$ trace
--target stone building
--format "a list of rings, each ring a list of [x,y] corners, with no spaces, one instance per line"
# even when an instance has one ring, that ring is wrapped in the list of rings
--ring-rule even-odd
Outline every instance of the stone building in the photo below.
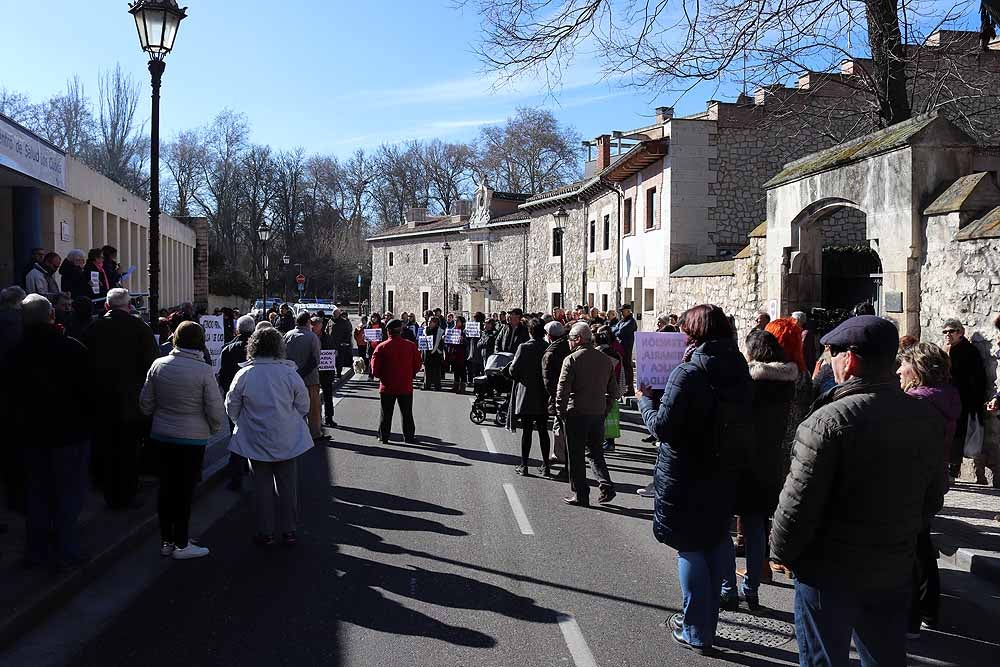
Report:
[[[127,283],[132,293],[148,292],[148,202],[63,152],[5,116],[0,115],[0,287],[17,282],[34,246],[58,252],[63,258],[72,249],[88,250],[108,245],[116,247],[123,270],[135,265],[136,270]],[[196,293],[207,295],[207,271],[196,281],[195,264],[200,252],[207,267],[207,233],[199,246],[198,226],[206,224],[204,219],[179,220],[161,213],[160,220],[161,244],[160,304],[165,307],[194,300]]]

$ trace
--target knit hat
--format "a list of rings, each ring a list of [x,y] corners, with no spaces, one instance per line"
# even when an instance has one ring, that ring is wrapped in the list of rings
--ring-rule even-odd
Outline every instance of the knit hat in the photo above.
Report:
[[[565,328],[562,323],[554,320],[545,325],[544,329],[547,334],[553,338],[561,338],[565,332]]]
[[[802,330],[794,318],[787,317],[771,321],[765,327],[765,331],[775,336],[784,352],[787,360],[796,363],[800,370],[806,370],[803,352],[802,335]]]

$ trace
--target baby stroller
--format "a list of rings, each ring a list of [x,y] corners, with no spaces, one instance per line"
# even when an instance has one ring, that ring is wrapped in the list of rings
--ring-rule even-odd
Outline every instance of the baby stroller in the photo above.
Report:
[[[501,426],[506,423],[508,406],[512,387],[512,379],[504,373],[507,366],[512,362],[514,355],[510,353],[497,353],[489,357],[485,366],[484,374],[473,379],[473,386],[475,397],[470,413],[470,420],[476,424],[481,424],[486,420],[487,414],[491,412],[495,413],[494,421],[496,425]]]

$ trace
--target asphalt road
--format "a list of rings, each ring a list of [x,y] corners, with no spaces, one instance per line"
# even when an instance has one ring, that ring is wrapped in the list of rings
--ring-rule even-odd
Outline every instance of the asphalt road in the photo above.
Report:
[[[515,475],[519,437],[497,427],[469,422],[470,396],[416,392],[415,413],[421,445],[404,445],[398,430],[390,446],[376,441],[378,402],[374,385],[357,378],[344,386],[332,441],[300,458],[301,543],[295,549],[253,547],[253,499],[249,495],[199,537],[213,555],[197,561],[172,562],[75,654],[72,665],[372,665],[574,665],[579,666],[720,664],[676,647],[661,625],[680,603],[673,551],[654,542],[650,528],[651,503],[633,492],[650,480],[653,446],[639,443],[643,433],[631,425],[608,462],[620,494],[610,506],[583,510],[562,504],[568,485],[545,479]],[[797,664],[798,657],[786,623],[791,621],[791,590],[786,581],[762,588],[761,599],[770,610],[764,617],[733,616],[725,626],[735,639],[719,640],[725,660],[744,665]],[[945,637],[921,651],[914,664],[988,664],[997,644],[950,641]],[[760,625],[771,625],[770,633],[750,634]]]

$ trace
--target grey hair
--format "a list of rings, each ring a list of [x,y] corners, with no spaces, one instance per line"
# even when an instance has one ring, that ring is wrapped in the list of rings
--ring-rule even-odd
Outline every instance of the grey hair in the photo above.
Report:
[[[114,288],[108,291],[106,299],[108,306],[112,308],[128,308],[130,297],[128,290],[121,288]]]
[[[21,304],[22,317],[22,321],[25,326],[33,326],[47,323],[50,321],[53,311],[52,303],[44,296],[37,294],[31,294],[24,298]]]
[[[83,250],[79,249],[72,249],[66,254],[65,259],[67,261],[74,262],[79,259],[86,260],[87,254]]]
[[[962,323],[959,319],[955,318],[947,318],[943,324],[942,329],[946,329],[951,328],[955,329],[964,334],[965,329]]]
[[[252,333],[255,329],[255,321],[253,317],[249,315],[243,315],[237,321],[237,331],[240,333]]]
[[[934,343],[920,342],[905,349],[898,354],[897,361],[901,363],[909,363],[919,379],[919,385],[932,387],[948,385],[951,381],[951,371],[950,356]]]
[[[670,314],[666,312],[661,312],[657,317],[657,324],[668,324],[669,320]]]
[[[572,338],[578,339],[585,344],[593,342],[593,333],[588,323],[584,322],[579,322],[570,329],[569,337]]]
[[[256,331],[251,335],[246,347],[248,360],[260,357],[264,357],[278,359],[284,359],[286,355],[285,350],[285,344],[282,334],[276,329],[272,327],[267,327]]]
[[[273,325],[267,320],[263,320],[255,325],[255,330],[258,331],[269,328],[273,328]]]
[[[795,311],[791,313],[791,317],[795,319],[800,326],[801,326],[808,321],[806,313],[802,311]]]
[[[0,310],[20,310],[22,301],[26,298],[26,291],[18,286],[14,285],[3,289],[0,293]]]

